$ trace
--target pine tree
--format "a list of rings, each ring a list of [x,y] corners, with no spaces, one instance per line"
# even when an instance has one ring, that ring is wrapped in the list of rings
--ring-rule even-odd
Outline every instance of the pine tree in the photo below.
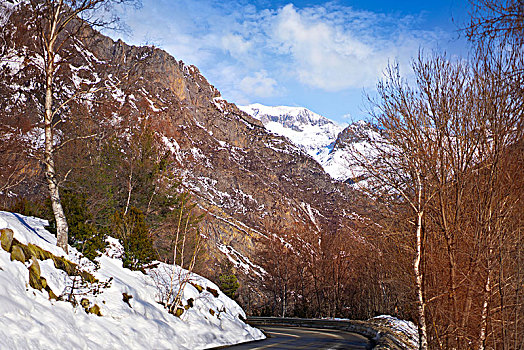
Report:
[[[130,207],[126,214],[123,210],[115,212],[113,219],[113,223],[112,227],[114,235],[121,240],[124,248],[123,262],[123,266],[135,270],[140,270],[146,265],[155,259],[156,255],[143,212],[135,207]]]

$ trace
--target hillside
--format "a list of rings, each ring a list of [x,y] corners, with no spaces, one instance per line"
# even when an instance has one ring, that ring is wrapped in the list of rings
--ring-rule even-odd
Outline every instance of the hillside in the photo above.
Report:
[[[206,81],[197,68],[178,61],[163,50],[153,47],[134,47],[89,30],[82,39],[69,44],[64,49],[70,56],[69,63],[59,70],[57,96],[58,101],[65,101],[78,89],[91,89],[87,97],[75,100],[67,110],[69,117],[74,116],[89,126],[81,127],[74,123],[62,123],[60,136],[90,128],[106,131],[146,121],[151,125],[157,138],[163,140],[164,148],[170,152],[173,160],[171,164],[184,189],[189,190],[200,209],[205,215],[203,224],[212,259],[224,261],[225,253],[239,270],[259,281],[261,272],[257,264],[257,251],[259,243],[268,233],[291,229],[299,225],[332,235],[343,235],[349,239],[359,237],[354,228],[354,212],[365,214],[368,210],[365,200],[347,184],[333,180],[318,163],[286,138],[269,132],[260,121],[253,118],[222,98],[218,90]],[[27,148],[27,164],[35,164],[32,155],[39,153],[42,130],[37,112],[42,93],[37,80],[42,77],[41,59],[35,54],[26,19],[30,15],[22,8],[16,10],[4,8],[1,49],[2,55],[0,87],[1,116],[5,135],[19,135]],[[20,191],[30,194],[42,193],[42,175],[35,166],[29,166],[32,177]],[[207,267],[211,273],[215,268],[211,262]],[[68,169],[64,167],[61,174],[66,174]],[[73,156],[81,158],[85,153]],[[74,168],[70,178],[76,173]]]
[[[184,289],[182,303],[186,308],[180,317],[171,314],[159,303],[163,291],[158,282],[170,283],[170,276],[183,276],[186,272],[177,267],[161,263],[144,273],[123,268],[118,253],[121,248],[116,240],[111,240],[110,248],[98,260],[99,268],[86,259],[71,246],[68,255],[55,246],[56,238],[43,228],[48,223],[44,220],[8,212],[0,212],[0,231],[2,235],[2,247],[0,257],[0,348],[13,349],[47,348],[60,349],[83,348],[111,349],[120,348],[147,349],[155,348],[190,349],[211,347],[264,338],[262,333],[244,323],[245,313],[237,304],[222,293],[215,284],[195,274],[191,275],[189,284]],[[63,258],[77,264],[83,274],[92,274],[97,280],[80,284],[79,279],[66,273],[62,265],[57,264]],[[20,247],[28,247],[34,255],[23,258],[19,261],[13,258],[20,253]],[[35,279],[45,278],[46,289],[38,290],[33,287]],[[14,243],[7,245],[9,229],[14,233]],[[174,287],[179,288],[178,278],[174,277]],[[97,304],[99,311],[90,309]],[[200,293],[196,286],[202,287]]]

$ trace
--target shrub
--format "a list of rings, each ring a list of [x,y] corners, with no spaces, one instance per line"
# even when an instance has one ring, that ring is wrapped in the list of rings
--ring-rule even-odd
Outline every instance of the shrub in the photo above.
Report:
[[[227,273],[219,275],[219,282],[220,280],[219,286],[222,292],[230,298],[233,299],[236,297],[236,293],[240,285],[236,276],[231,272],[232,273]]]
[[[61,193],[61,201],[68,224],[69,228],[68,243],[79,251],[87,258],[94,261],[106,247],[105,237],[106,237],[104,230],[99,230],[93,221],[92,215],[88,210],[86,198],[85,194],[76,193],[70,190],[63,190]],[[56,223],[53,215],[48,216],[49,223],[48,230],[56,235]],[[48,208],[51,206],[50,200],[47,200]]]
[[[113,217],[112,224],[113,233],[116,238],[120,239],[124,248],[123,262],[123,266],[135,270],[140,270],[146,265],[156,259],[156,253],[153,247],[153,243],[145,220],[145,216],[140,209],[131,206],[127,212],[122,210],[115,213]]]

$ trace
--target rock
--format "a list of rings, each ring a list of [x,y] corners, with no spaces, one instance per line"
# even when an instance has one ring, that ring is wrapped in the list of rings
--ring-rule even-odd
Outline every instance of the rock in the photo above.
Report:
[[[11,250],[11,261],[15,261],[13,260],[19,261],[23,263],[25,263],[26,259],[25,255],[21,247],[19,246],[13,246]]]
[[[42,288],[47,290],[49,287],[47,283],[47,281],[44,277],[40,277],[40,281],[42,286]]]
[[[85,308],[87,313],[87,310],[90,304],[89,300],[86,298],[82,298],[80,302],[81,306],[84,307],[84,310]]]
[[[131,304],[130,304],[129,300],[133,298],[133,296],[128,294],[124,292],[123,294],[122,292],[123,297],[123,301],[130,307],[132,308]]]
[[[59,299],[57,295],[53,292],[49,286],[46,286],[45,290],[48,292],[49,298],[50,299],[58,300]]]
[[[190,282],[191,285],[196,288],[199,293],[202,293],[203,289],[203,287],[195,283]]]
[[[7,228],[5,229],[1,229],[0,232],[1,248],[9,252],[11,248],[13,240],[14,234],[12,230]]]
[[[210,287],[206,287],[206,290],[212,294],[216,299],[219,295],[217,290]]]
[[[95,304],[96,305],[94,305],[90,308],[89,308],[88,312],[94,314],[98,316],[102,316],[101,311],[100,313],[100,308],[99,306]]]
[[[31,287],[40,291],[44,288],[44,286],[42,282],[42,278],[41,278],[35,274],[32,270],[29,270],[29,284]],[[44,278],[43,280],[44,280],[46,285],[47,287],[47,283]]]
[[[183,314],[185,310],[184,309],[179,307],[175,312],[175,316],[179,317]]]
[[[49,259],[53,257],[53,254],[47,251],[46,251],[39,247],[31,243],[30,242],[27,246],[27,250],[29,251],[30,255],[35,257],[37,259],[44,260]]]
[[[215,315],[215,311],[213,309],[209,309],[210,314],[213,316]]]
[[[33,272],[37,277],[40,277],[41,273],[41,271],[38,260],[33,256],[31,256],[31,259],[32,263],[29,268],[29,270]]]

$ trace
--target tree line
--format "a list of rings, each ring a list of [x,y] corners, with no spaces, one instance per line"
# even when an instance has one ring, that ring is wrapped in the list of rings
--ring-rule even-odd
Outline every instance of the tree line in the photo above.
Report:
[[[524,5],[518,0],[498,1],[483,0],[471,3],[471,21],[464,29],[473,49],[467,58],[454,59],[443,53],[427,53],[422,50],[412,65],[413,83],[403,77],[398,66],[390,64],[383,79],[377,86],[378,96],[370,99],[372,122],[380,137],[370,136],[366,141],[368,146],[364,154],[357,148],[350,149],[354,164],[363,169],[367,177],[359,189],[374,201],[374,217],[356,220],[364,240],[359,240],[351,233],[337,236],[316,232],[311,228],[298,228],[291,234],[280,234],[284,239],[270,238],[262,259],[270,275],[267,287],[273,296],[268,312],[277,315],[367,318],[380,313],[389,313],[415,322],[419,329],[420,349],[522,349],[524,329],[523,287],[524,283],[523,197],[524,143],[523,131],[524,85]]]
[[[107,235],[118,238],[124,246],[124,266],[140,270],[154,259],[182,262],[197,249],[202,255],[198,223],[201,217],[190,197],[180,186],[175,174],[176,161],[155,129],[150,114],[121,109],[117,118],[110,109],[104,108],[108,95],[127,79],[138,64],[148,64],[143,60],[113,76],[90,83],[74,84],[68,67],[79,60],[78,52],[73,49],[75,44],[81,50],[83,41],[96,42],[97,33],[92,29],[118,26],[112,7],[117,4],[138,3],[133,0],[94,0],[78,1],[56,0],[36,0],[19,4],[17,9],[24,20],[16,25],[24,26],[22,31],[8,25],[0,32],[5,46],[1,60],[8,60],[7,52],[20,50],[16,41],[23,41],[24,46],[20,55],[31,55],[43,61],[32,74],[38,90],[24,110],[19,111],[22,116],[29,114],[38,117],[8,119],[0,127],[4,141],[0,146],[0,153],[5,160],[0,170],[1,206],[5,209],[49,219],[49,230],[57,235],[57,244],[67,252],[68,244],[74,246],[87,257],[93,260],[105,249]],[[175,237],[172,230],[180,227],[182,222],[184,226]],[[9,69],[1,73],[9,80]],[[25,135],[36,130],[37,134]],[[89,108],[96,103],[98,108]],[[29,34],[29,41],[23,33]]]

